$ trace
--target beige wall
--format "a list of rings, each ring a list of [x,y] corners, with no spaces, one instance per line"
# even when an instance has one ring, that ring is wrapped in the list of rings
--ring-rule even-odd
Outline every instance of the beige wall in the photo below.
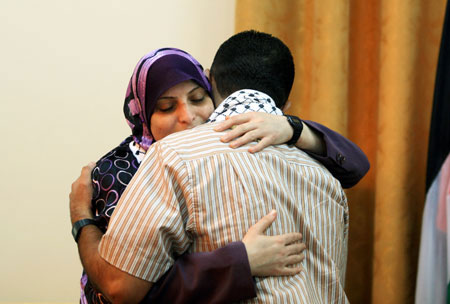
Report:
[[[157,47],[174,46],[187,50],[208,68],[218,45],[233,33],[235,1],[229,0],[181,0],[177,1],[123,0],[70,0],[2,0],[0,4],[0,78],[1,110],[0,129],[2,142],[0,156],[1,225],[0,238],[0,302],[77,302],[79,293],[78,281],[81,271],[75,244],[70,234],[68,195],[71,182],[77,177],[82,165],[101,156],[118,143],[129,133],[121,111],[126,87],[134,66],[142,55]]]

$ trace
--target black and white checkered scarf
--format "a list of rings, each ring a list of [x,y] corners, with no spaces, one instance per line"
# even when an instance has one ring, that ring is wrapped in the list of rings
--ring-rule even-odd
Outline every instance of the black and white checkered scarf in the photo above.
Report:
[[[248,112],[262,112],[279,115],[283,115],[282,111],[276,107],[275,103],[271,97],[264,93],[255,90],[245,89],[243,90],[237,91],[232,94],[225,99],[216,109],[209,118],[208,122],[215,122],[224,121],[226,116],[231,116]]]

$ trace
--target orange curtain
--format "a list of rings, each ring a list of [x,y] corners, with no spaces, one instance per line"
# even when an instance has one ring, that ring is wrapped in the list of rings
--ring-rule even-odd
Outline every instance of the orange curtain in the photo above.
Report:
[[[270,33],[282,39],[290,48],[294,56],[296,65],[296,78],[290,98],[292,105],[289,111],[303,118],[318,121],[338,131],[358,144],[366,153],[371,163],[371,170],[357,186],[347,192],[350,206],[350,230],[346,290],[350,303],[413,303],[414,297],[422,212],[425,198],[425,179],[428,137],[436,67],[446,2],[445,0],[363,0],[236,0],[236,32],[249,29],[254,29]]]

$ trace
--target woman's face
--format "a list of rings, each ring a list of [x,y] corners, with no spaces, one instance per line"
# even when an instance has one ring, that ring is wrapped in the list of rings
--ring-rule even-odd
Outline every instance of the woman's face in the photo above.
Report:
[[[172,133],[192,128],[204,123],[214,111],[214,108],[212,100],[203,88],[193,81],[189,80],[178,84],[167,90],[158,98],[156,106],[151,118],[150,124],[153,137],[157,141]]]

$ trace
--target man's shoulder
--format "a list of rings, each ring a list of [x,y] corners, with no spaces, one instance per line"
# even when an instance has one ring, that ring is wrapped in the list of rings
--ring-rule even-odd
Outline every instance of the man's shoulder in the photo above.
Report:
[[[204,143],[206,140],[220,138],[220,133],[214,131],[214,127],[217,123],[206,123],[201,125],[194,128],[181,131],[171,134],[167,136],[163,139],[157,142],[157,143],[168,146],[175,147],[184,146],[189,145],[190,146],[194,145],[198,143]]]
[[[220,137],[225,134],[228,130],[221,132],[214,131],[214,127],[219,123],[207,123],[191,129],[171,134],[155,144],[160,144],[162,149],[175,151],[182,159],[192,159],[207,158],[211,156],[217,156],[221,154],[239,154],[243,153],[248,154],[248,156],[260,158],[273,157],[279,158],[297,165],[316,167],[323,167],[320,163],[316,161],[304,152],[294,147],[283,144],[266,147],[263,151],[253,154],[247,151],[251,145],[257,144],[253,142],[234,149],[230,148],[228,143],[224,143],[220,141]]]
[[[168,136],[154,144],[159,146],[161,149],[174,151],[182,158],[196,158],[205,157],[211,154],[211,153],[216,154],[223,152],[232,150],[227,143],[220,142],[220,138],[225,132],[218,132],[214,131],[214,126],[218,123],[207,123],[191,129],[186,130],[174,133]]]

